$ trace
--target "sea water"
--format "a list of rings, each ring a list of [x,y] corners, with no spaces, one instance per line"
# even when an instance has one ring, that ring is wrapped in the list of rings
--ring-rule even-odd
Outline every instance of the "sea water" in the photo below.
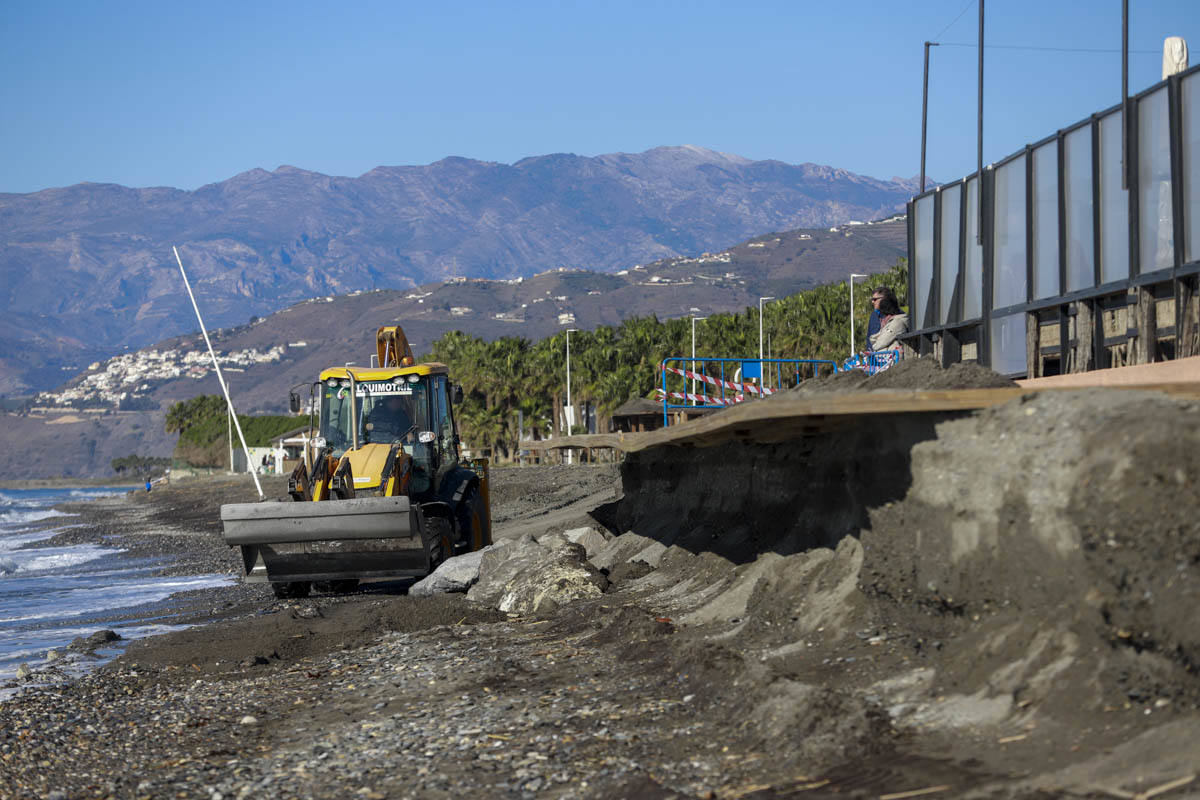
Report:
[[[45,664],[48,650],[63,650],[73,639],[105,629],[115,630],[125,641],[172,628],[154,606],[177,592],[229,584],[230,578],[220,575],[165,577],[153,575],[165,564],[160,560],[126,558],[117,547],[94,544],[51,546],[46,542],[62,530],[79,524],[77,518],[52,508],[58,504],[120,494],[128,489],[92,487],[41,489],[0,489],[0,682],[12,678],[23,662],[35,670]],[[127,614],[130,618],[113,620]]]

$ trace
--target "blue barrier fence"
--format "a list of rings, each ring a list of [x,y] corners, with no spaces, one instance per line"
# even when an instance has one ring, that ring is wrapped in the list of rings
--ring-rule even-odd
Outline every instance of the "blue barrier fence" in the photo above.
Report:
[[[663,360],[660,366],[660,391],[663,403],[664,426],[669,425],[669,412],[673,409],[700,409],[723,408],[750,399],[793,388],[807,378],[818,377],[827,366],[829,374],[839,372],[837,362],[821,359],[693,358],[685,357],[670,357]],[[683,385],[683,392],[671,392],[668,386],[668,376],[676,376]],[[694,381],[698,391],[689,392],[688,387]],[[672,399],[683,400],[672,404]],[[707,374],[711,369],[716,375]]]
[[[898,349],[873,352],[865,351],[857,354],[843,363],[841,370],[859,369],[870,375],[883,371],[899,362],[903,357],[903,352]]]

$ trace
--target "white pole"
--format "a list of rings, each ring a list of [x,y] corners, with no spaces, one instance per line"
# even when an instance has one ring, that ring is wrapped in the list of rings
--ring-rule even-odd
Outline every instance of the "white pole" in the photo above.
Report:
[[[566,329],[566,380],[567,402],[567,435],[571,437],[573,428],[572,422],[574,409],[571,394],[570,365],[570,341],[569,334],[576,329]],[[567,453],[567,464],[573,464],[573,454],[572,450],[568,448]]]
[[[853,293],[854,281],[857,278],[865,278],[870,276],[865,274],[851,273],[849,282],[850,294],[850,357],[853,358],[855,354],[855,334]]]
[[[247,460],[248,469],[254,481],[256,489],[261,499],[265,496],[256,473],[252,468],[249,452],[226,385],[213,348],[181,260],[177,248],[173,246],[173,251],[201,329],[205,341],[221,388],[227,402],[227,406]]]
[[[697,321],[701,321],[707,318],[692,316],[691,321],[691,371],[696,374],[695,349],[696,351],[695,340],[695,325]],[[697,393],[697,380],[693,377],[692,382],[693,405],[697,405],[698,401],[694,398]]]
[[[567,416],[567,435],[572,436],[572,422],[573,412],[571,394],[570,365],[570,341],[569,336],[571,329],[566,330],[566,385],[567,407],[566,418]]]
[[[765,371],[763,361],[764,356],[763,347],[763,305],[765,301],[775,300],[775,297],[759,297],[759,343],[760,371],[759,381],[760,391],[760,398],[765,396],[761,390],[765,385]]]
[[[234,465],[234,455],[232,435],[232,415],[227,407],[227,431],[229,452],[230,468],[231,473],[236,472]]]

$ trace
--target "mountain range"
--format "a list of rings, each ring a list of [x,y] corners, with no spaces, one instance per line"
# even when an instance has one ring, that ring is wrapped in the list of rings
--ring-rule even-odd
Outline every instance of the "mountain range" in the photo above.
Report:
[[[376,290],[407,289],[453,277],[515,279],[562,267],[603,273],[701,255],[765,233],[803,228],[821,231],[850,220],[874,220],[900,211],[915,189],[913,180],[878,180],[826,166],[753,160],[685,145],[594,157],[559,154],[528,158],[509,165],[453,157],[425,166],[379,167],[355,178],[330,176],[286,166],[271,172],[258,169],[191,191],[88,183],[25,194],[0,195],[0,395],[21,395],[58,386],[92,362],[196,329],[170,246],[178,244],[208,324],[228,328],[313,298]],[[821,269],[809,258],[816,271],[801,277],[797,267],[780,271],[778,292],[819,282]],[[770,283],[766,274],[751,276],[754,287]],[[688,307],[705,307],[701,292]]]

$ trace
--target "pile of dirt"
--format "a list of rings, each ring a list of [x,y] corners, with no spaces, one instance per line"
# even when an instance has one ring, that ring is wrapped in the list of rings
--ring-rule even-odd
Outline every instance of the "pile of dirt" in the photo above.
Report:
[[[1012,380],[974,362],[961,362],[944,369],[933,357],[906,359],[891,367],[870,377],[863,386],[870,390],[941,390],[995,388],[1014,388],[1018,385]]]
[[[711,552],[734,563],[747,563],[766,551],[786,555],[820,547],[834,548],[845,537],[854,535],[869,524],[868,509],[901,500],[909,486],[909,463],[914,445],[936,437],[935,425],[953,414],[871,416],[850,428],[771,444],[728,443],[717,451],[707,448],[659,447],[627,454],[621,468],[624,500],[598,511],[598,518],[614,532],[631,531],[695,553]]]
[[[729,444],[719,451],[662,447],[630,454],[622,469],[624,498],[605,512],[613,530],[632,530],[668,546],[656,570],[616,588],[646,609],[681,621],[678,634],[642,643],[641,661],[658,658],[664,669],[705,676],[699,696],[778,734],[780,743],[821,741],[833,714],[850,720],[841,741],[855,744],[806,753],[810,764],[873,756],[892,745],[931,755],[940,747],[980,761],[985,773],[1058,769],[1137,735],[1156,737],[1170,725],[1200,726],[1200,635],[1190,616],[1200,597],[1200,432],[1197,403],[1148,392],[1096,390],[1031,394],[970,415],[889,415],[837,431],[775,444]],[[1001,386],[1009,382],[978,367],[944,371],[910,362],[881,389]],[[1147,781],[1171,779],[1178,753],[1168,748],[1153,759],[1130,757]],[[882,376],[826,378],[826,386],[870,386]],[[996,742],[1030,743],[996,749]]]
[[[974,362],[960,362],[944,368],[932,357],[906,359],[883,371],[870,376],[860,370],[848,370],[821,378],[804,381],[791,391],[800,394],[816,394],[903,390],[940,390],[994,388],[1014,388],[1018,385],[1012,380]]]

